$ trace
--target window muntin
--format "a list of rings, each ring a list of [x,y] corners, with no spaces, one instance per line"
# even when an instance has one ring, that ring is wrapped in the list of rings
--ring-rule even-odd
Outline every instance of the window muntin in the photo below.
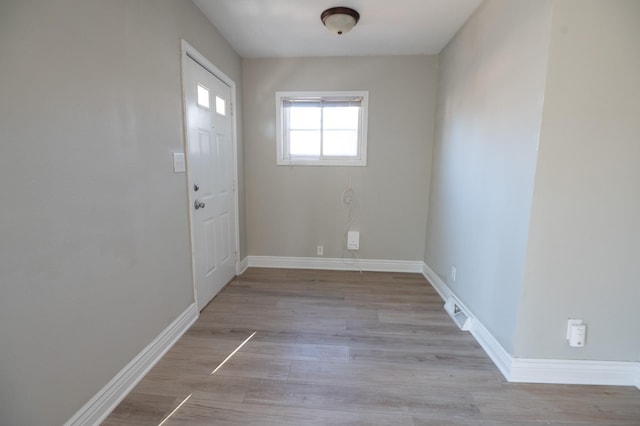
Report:
[[[362,166],[366,165],[366,144],[367,92],[277,92],[276,99],[278,129],[277,134],[277,165],[347,165]]]

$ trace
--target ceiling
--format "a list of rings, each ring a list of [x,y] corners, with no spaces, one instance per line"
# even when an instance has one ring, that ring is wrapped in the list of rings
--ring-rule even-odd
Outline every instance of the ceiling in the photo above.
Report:
[[[480,4],[481,0],[259,0],[192,0],[208,18],[241,56],[246,58],[395,55],[436,54],[443,48]],[[360,21],[351,32],[339,36],[328,31],[321,22],[320,15],[326,8],[344,6],[356,9],[361,15]]]

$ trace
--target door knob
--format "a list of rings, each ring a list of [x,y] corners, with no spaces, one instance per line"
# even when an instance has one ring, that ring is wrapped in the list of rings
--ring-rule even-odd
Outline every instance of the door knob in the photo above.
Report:
[[[194,205],[194,207],[196,210],[200,208],[204,208],[205,207],[205,203],[198,200],[195,200]]]

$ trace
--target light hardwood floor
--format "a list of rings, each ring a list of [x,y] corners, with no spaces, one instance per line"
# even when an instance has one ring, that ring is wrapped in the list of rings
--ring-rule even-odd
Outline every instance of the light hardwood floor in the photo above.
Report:
[[[104,425],[211,425],[534,425],[640,425],[640,390],[630,387],[518,384],[507,383],[470,334],[458,330],[443,309],[443,301],[422,276],[415,274],[321,271],[252,268],[229,284],[203,311],[200,318],[105,421]]]

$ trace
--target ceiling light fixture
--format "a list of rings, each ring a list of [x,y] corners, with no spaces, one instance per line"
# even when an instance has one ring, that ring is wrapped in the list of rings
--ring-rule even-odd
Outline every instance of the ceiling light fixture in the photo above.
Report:
[[[360,16],[356,10],[346,7],[334,7],[326,10],[321,14],[321,19],[324,25],[331,31],[340,35],[348,32],[358,23]]]

